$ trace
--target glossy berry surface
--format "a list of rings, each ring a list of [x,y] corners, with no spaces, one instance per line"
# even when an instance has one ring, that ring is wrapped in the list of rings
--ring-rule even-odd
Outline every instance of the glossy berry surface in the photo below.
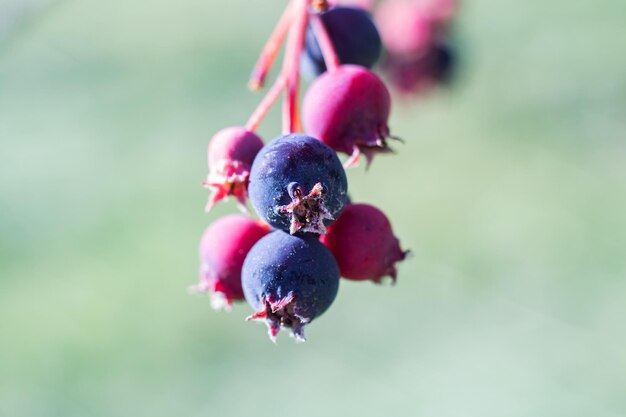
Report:
[[[390,134],[388,124],[391,100],[388,90],[377,75],[363,67],[352,65],[342,65],[335,71],[323,73],[310,87],[303,100],[303,124],[307,133],[319,139],[334,150],[351,156],[345,166],[357,165],[360,154],[364,154],[369,164],[376,153],[389,151],[386,141]]]
[[[341,64],[354,64],[370,68],[377,62],[381,54],[382,44],[378,31],[369,13],[361,7],[336,6],[320,14],[321,19],[331,40]],[[310,26],[307,30],[303,63],[303,71],[314,76],[319,75],[327,70],[322,52],[313,30]]]
[[[293,335],[297,340],[304,340],[304,326],[326,311],[336,297],[339,284],[339,269],[335,260],[329,250],[318,241],[317,237],[312,235],[294,236],[281,231],[274,231],[260,240],[250,251],[243,265],[242,280],[244,294],[247,301],[256,312],[247,319],[266,322],[270,337],[274,341],[281,327],[290,328]]]
[[[199,293],[208,293],[211,297],[212,304],[215,309],[230,309],[233,301],[244,299],[241,283],[241,271],[244,260],[248,252],[256,242],[269,232],[268,226],[241,215],[228,215],[217,220],[207,227],[201,239],[199,248],[200,264],[200,276],[199,283],[191,289]]]
[[[393,233],[391,225],[385,214],[375,207],[367,204],[349,204],[337,221],[328,229],[328,233],[320,238],[321,242],[332,252],[339,265],[342,277],[356,281],[370,280],[378,283],[386,276],[390,276],[395,282],[397,275],[396,264],[406,258],[406,252],[401,249],[398,240]]]
[[[290,134],[276,138],[263,148],[254,160],[250,176],[249,193],[251,202],[259,217],[274,227],[293,234],[297,232],[325,233],[326,226],[339,216],[347,198],[347,178],[341,163],[333,150],[314,138],[299,134]]]
[[[239,205],[245,212],[245,204],[247,196],[247,187],[251,166],[254,159],[263,146],[262,140],[254,133],[249,131],[242,127],[230,127],[221,130],[214,135],[209,142],[207,156],[208,156],[209,174],[204,186],[210,189],[211,193],[206,208],[207,212],[211,209],[220,201],[232,196],[236,198]]]

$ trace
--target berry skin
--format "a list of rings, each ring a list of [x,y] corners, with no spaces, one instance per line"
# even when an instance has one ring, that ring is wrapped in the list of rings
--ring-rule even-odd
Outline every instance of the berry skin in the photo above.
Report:
[[[382,42],[377,29],[368,12],[361,7],[336,6],[321,14],[321,19],[331,40],[341,64],[354,64],[370,68],[378,61],[382,50]],[[323,55],[313,30],[309,27],[306,34],[305,51],[303,58],[303,72],[317,76],[326,71],[326,67]]]
[[[247,320],[259,320],[267,323],[270,339],[274,342],[281,327],[290,328],[293,336],[299,341],[304,341],[303,327],[326,311],[335,299],[339,284],[339,268],[331,253],[321,244],[314,235],[294,236],[281,231],[274,231],[260,240],[250,251],[244,262],[242,274],[242,284],[246,300],[256,312]]]
[[[206,211],[212,210],[216,203],[231,196],[235,197],[242,211],[246,211],[245,205],[247,196],[248,177],[253,160],[263,146],[262,140],[255,134],[242,127],[230,127],[221,130],[215,134],[209,142],[208,153],[209,174],[206,181],[203,185],[212,191],[206,206]]]
[[[353,65],[342,65],[335,71],[324,73],[309,87],[303,102],[303,123],[307,133],[319,139],[336,151],[351,155],[345,166],[349,167],[357,165],[360,154],[364,154],[369,164],[376,153],[390,152],[386,140],[390,136],[388,124],[391,101],[389,92],[379,77],[365,68]]]
[[[380,283],[383,277],[390,276],[395,281],[397,276],[396,263],[405,259],[407,253],[400,248],[399,241],[394,235],[389,220],[382,211],[368,204],[352,204],[347,206],[334,224],[330,226],[326,235],[322,236],[320,240],[333,254],[339,266],[342,277],[352,280],[360,281],[369,280]]]
[[[274,227],[293,234],[299,231],[322,234],[326,232],[326,226],[339,216],[347,198],[347,178],[341,163],[333,150],[316,139],[302,134],[289,134],[275,139],[262,149],[254,160],[250,176],[249,193],[251,202],[259,217]]]
[[[200,262],[200,278],[199,283],[191,288],[193,292],[210,294],[213,308],[217,310],[223,309],[230,310],[233,301],[243,299],[243,292],[241,284],[241,270],[245,257],[254,244],[269,232],[268,226],[241,215],[228,215],[217,220],[206,229],[202,237],[199,248]]]

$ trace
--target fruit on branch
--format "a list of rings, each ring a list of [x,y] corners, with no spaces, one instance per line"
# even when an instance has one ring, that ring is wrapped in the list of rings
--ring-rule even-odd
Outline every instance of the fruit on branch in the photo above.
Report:
[[[378,61],[382,48],[381,38],[375,25],[367,11],[359,7],[335,6],[319,15],[341,64],[354,64],[370,68]],[[317,76],[326,71],[327,67],[313,27],[309,25],[306,35],[305,50],[302,61],[303,73],[311,78]]]
[[[400,93],[407,94],[411,94],[429,90],[438,85],[446,85],[451,83],[454,76],[456,62],[456,58],[452,47],[444,43],[436,43],[431,46],[421,55],[413,58],[405,59],[391,55],[386,58],[383,63],[383,68],[390,82]]]
[[[248,180],[252,163],[255,157],[263,146],[262,140],[254,133],[242,127],[231,127],[220,130],[212,137],[208,146],[208,158],[209,172],[206,183],[202,184],[212,192],[205,209],[208,211],[214,207],[216,203],[231,196],[236,198],[239,206],[244,212],[247,195]]]
[[[347,178],[341,163],[333,150],[316,139],[302,134],[289,134],[274,139],[261,150],[255,159],[251,169],[249,189],[250,200],[259,217],[274,227],[291,233],[306,232],[321,234],[325,233],[326,227],[339,215],[345,204],[347,197]]]
[[[270,338],[274,341],[281,327],[289,328],[296,340],[304,341],[304,326],[326,311],[335,299],[339,284],[339,268],[331,253],[320,243],[315,235],[293,236],[281,231],[274,231],[260,240],[250,251],[243,265],[242,280],[243,290],[247,301],[256,312],[247,320],[258,320],[267,323]]]
[[[342,65],[337,70],[324,73],[310,86],[303,101],[303,123],[306,133],[317,138],[336,151],[351,155],[345,166],[357,166],[360,154],[364,154],[369,165],[375,154],[390,151],[386,141],[390,136],[388,122],[391,101],[389,92],[378,76],[363,67],[352,65]]]
[[[420,54],[434,42],[448,31],[448,27],[457,9],[457,0],[386,0],[380,4],[375,13],[375,20],[385,47],[389,54],[401,56],[405,58],[414,57]]]
[[[269,226],[241,215],[228,215],[217,220],[207,227],[201,239],[199,248],[200,264],[200,278],[198,284],[191,288],[193,292],[210,294],[213,308],[230,310],[233,301],[244,299],[241,283],[241,271],[245,257],[254,244],[269,232]]]
[[[397,275],[396,264],[405,259],[407,253],[400,248],[399,242],[393,233],[391,225],[385,214],[374,206],[366,204],[351,204],[346,206],[341,215],[336,222],[329,226],[327,234],[321,237],[320,241],[332,252],[339,266],[342,278],[359,281],[370,280],[379,284],[385,276],[390,276],[395,282]]]

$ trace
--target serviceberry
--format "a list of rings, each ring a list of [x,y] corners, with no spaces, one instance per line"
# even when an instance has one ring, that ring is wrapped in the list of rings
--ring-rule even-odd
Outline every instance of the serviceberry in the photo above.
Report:
[[[303,125],[308,134],[319,139],[336,151],[351,155],[345,166],[349,167],[358,164],[359,156],[364,154],[369,164],[376,153],[389,152],[387,140],[390,136],[388,122],[391,101],[389,92],[378,76],[363,67],[352,65],[342,65],[337,70],[324,73],[310,86],[303,101]]]
[[[253,163],[250,176],[249,193],[251,202],[258,216],[274,227],[294,234],[298,232],[325,233],[326,227],[339,215],[345,204],[347,197],[347,178],[341,163],[333,150],[316,139],[302,134],[291,134],[278,137],[266,145],[259,153]]]
[[[207,152],[209,169],[207,180],[203,185],[210,189],[211,193],[206,207],[206,211],[212,210],[216,203],[231,196],[235,197],[241,209],[245,211],[247,192],[248,179],[252,163],[256,155],[263,146],[263,142],[256,134],[241,127],[230,127],[221,130],[212,137],[209,143]]]
[[[259,240],[249,252],[243,265],[242,282],[245,298],[255,311],[248,319],[264,321],[268,327],[270,337],[274,342],[281,327],[289,328],[296,340],[304,341],[304,326],[326,311],[335,299],[339,285],[339,269],[335,260],[329,250],[320,243],[315,235],[293,236],[279,230],[271,233]]]
[[[383,277],[390,276],[395,282],[397,275],[396,263],[405,259],[407,253],[400,248],[399,242],[393,233],[391,225],[385,214],[375,207],[367,204],[351,204],[346,206],[340,217],[329,227],[326,235],[322,236],[320,240],[333,254],[340,268],[341,276],[347,279],[359,281],[368,280],[380,283]]]
[[[380,35],[369,13],[361,7],[341,6],[336,6],[320,14],[321,19],[341,64],[354,64],[370,68],[377,62],[381,54],[382,46]],[[321,48],[316,38],[315,32],[310,25],[306,32],[305,51],[302,63],[303,67],[302,72],[310,75],[311,79],[326,71],[326,66]]]
[[[207,227],[201,239],[199,248],[200,264],[200,276],[199,283],[191,288],[193,292],[210,294],[212,306],[216,309],[223,309],[230,310],[233,301],[244,299],[241,283],[241,271],[244,260],[248,252],[256,242],[269,232],[269,226],[241,215],[228,215],[217,220]]]

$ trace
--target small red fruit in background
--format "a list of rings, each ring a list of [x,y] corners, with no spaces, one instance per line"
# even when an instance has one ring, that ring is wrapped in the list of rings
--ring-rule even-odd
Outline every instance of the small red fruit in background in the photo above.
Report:
[[[390,276],[395,282],[397,274],[396,264],[405,259],[407,252],[400,248],[399,241],[394,235],[390,222],[384,213],[375,207],[367,204],[351,204],[346,207],[335,223],[328,227],[327,234],[322,236],[320,240],[334,255],[340,269],[341,276],[347,279],[359,281],[369,280],[380,283],[385,276]]]
[[[220,130],[212,137],[208,146],[208,153],[209,175],[203,185],[212,191],[206,206],[206,211],[211,210],[218,202],[231,196],[235,197],[241,210],[246,211],[247,188],[251,165],[255,157],[264,145],[261,138],[254,133],[242,127],[231,127]]]
[[[269,226],[241,215],[228,215],[217,220],[207,227],[201,239],[199,250],[200,262],[200,276],[199,283],[191,288],[193,292],[210,294],[212,306],[217,310],[223,309],[230,310],[233,301],[244,299],[241,281],[241,274],[243,262],[253,245],[270,231]]]

